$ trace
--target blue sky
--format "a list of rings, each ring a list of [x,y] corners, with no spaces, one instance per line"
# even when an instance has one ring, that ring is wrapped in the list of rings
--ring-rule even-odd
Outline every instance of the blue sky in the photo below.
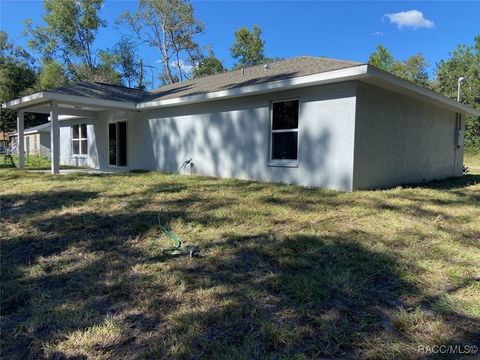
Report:
[[[233,64],[229,51],[233,38],[233,31],[243,25],[250,28],[255,22],[262,29],[266,55],[272,57],[291,57],[301,55],[324,56],[365,62],[377,44],[382,44],[388,48],[395,58],[402,59],[417,53],[422,53],[430,65],[431,76],[435,65],[440,59],[448,57],[448,52],[460,43],[473,44],[473,36],[480,33],[480,27],[478,17],[480,13],[480,2],[379,2],[311,1],[305,2],[295,1],[193,1],[196,17],[205,23],[205,33],[196,38],[201,45],[211,45],[216,55],[229,67]],[[0,0],[0,26],[16,43],[25,44],[25,40],[22,36],[23,20],[30,17],[35,24],[41,21],[42,1]],[[113,21],[121,11],[136,9],[136,1],[106,0],[101,15],[108,23],[108,27],[99,32],[96,44],[98,48],[112,47],[120,35],[119,30],[114,28]],[[155,65],[158,58],[156,51],[147,47],[141,47],[141,54],[148,64]]]

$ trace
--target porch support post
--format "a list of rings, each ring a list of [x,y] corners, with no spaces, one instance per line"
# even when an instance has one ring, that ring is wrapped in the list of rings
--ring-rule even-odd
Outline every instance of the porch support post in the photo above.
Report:
[[[18,168],[20,169],[24,169],[25,167],[25,161],[24,128],[24,111],[22,110],[18,110],[17,113],[17,142],[18,164]]]
[[[60,152],[59,130],[58,113],[58,105],[56,101],[52,101],[50,105],[50,110],[51,132],[51,174],[59,174]]]

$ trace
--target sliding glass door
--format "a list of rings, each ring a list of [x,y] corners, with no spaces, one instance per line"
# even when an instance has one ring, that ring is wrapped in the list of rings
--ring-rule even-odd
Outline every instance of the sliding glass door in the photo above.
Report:
[[[127,121],[119,121],[115,122],[109,123],[108,133],[109,147],[109,164],[113,166],[127,166]]]

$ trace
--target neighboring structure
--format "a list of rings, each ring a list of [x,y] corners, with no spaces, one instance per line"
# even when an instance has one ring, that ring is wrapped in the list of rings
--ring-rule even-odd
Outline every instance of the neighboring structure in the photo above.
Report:
[[[25,154],[30,155],[38,155],[50,158],[50,132],[51,124],[47,123],[32,127],[24,130],[24,142],[23,140]],[[10,141],[13,146],[17,146],[18,142],[18,133],[10,134]]]
[[[175,172],[188,157],[193,159],[193,173],[221,177],[280,182],[345,190],[386,187],[399,184],[420,182],[462,175],[464,115],[480,115],[476,110],[366,64],[322,58],[300,57],[168,85],[151,92],[97,83],[80,83],[34,94],[2,105],[18,111],[18,130],[23,133],[23,111],[51,113],[52,172],[58,172],[59,164],[88,166],[99,169],[143,169]],[[69,119],[59,120],[59,114],[68,115]]]
[[[5,152],[8,147],[9,147],[10,143],[10,138],[8,133],[3,131],[0,131],[0,154],[6,153]]]

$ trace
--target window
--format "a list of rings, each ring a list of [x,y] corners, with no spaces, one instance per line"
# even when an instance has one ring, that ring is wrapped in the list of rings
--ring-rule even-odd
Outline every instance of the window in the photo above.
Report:
[[[296,165],[298,154],[298,129],[299,107],[299,100],[288,100],[290,101],[273,102],[271,112],[271,149],[270,160],[275,163],[289,165]]]
[[[72,155],[87,155],[88,151],[87,127],[86,124],[79,124],[72,126]]]

